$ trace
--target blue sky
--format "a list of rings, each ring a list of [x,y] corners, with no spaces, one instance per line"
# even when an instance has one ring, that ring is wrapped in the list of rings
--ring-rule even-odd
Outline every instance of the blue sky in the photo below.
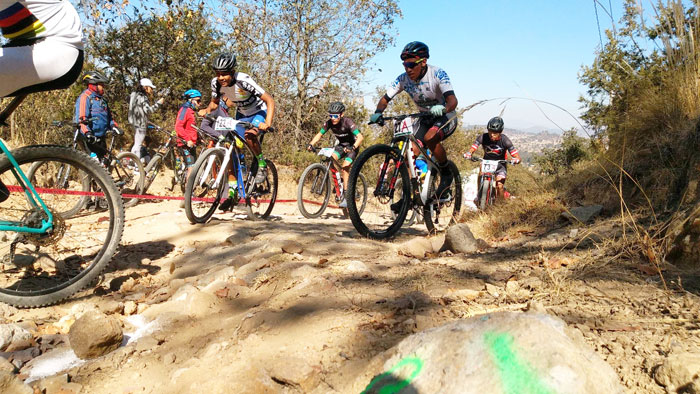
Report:
[[[404,18],[397,21],[398,35],[396,45],[375,57],[375,66],[368,74],[367,93],[372,94],[375,86],[388,86],[403,70],[399,57],[400,49],[408,42],[416,40],[425,42],[430,48],[431,55],[429,63],[443,68],[451,78],[460,106],[464,107],[479,100],[498,97],[531,97],[557,104],[575,115],[580,115],[578,97],[586,91],[577,78],[582,66],[592,64],[600,42],[593,1],[571,0],[470,0],[454,1],[436,0],[428,1],[404,0],[399,2]],[[507,127],[524,129],[532,126],[557,127],[545,118],[532,102],[526,100],[508,101],[503,116]],[[503,107],[496,101],[475,108],[465,114],[464,122],[468,124],[485,124],[491,116],[498,115]],[[568,114],[550,106],[542,105],[544,112],[564,129],[578,125]],[[611,27],[611,18],[599,7],[598,12],[604,40],[604,29]],[[622,11],[620,0],[612,1],[612,15],[617,21]],[[366,105],[374,107],[374,99],[366,97]],[[608,9],[608,0],[601,1]]]

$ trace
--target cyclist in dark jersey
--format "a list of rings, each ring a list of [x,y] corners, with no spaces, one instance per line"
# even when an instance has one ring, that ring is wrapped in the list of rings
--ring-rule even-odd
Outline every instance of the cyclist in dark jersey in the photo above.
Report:
[[[488,132],[478,136],[475,142],[464,156],[467,159],[471,159],[473,153],[477,150],[479,146],[483,146],[485,160],[506,160],[506,153],[509,153],[513,159],[512,163],[517,164],[521,162],[520,155],[509,138],[502,133],[504,127],[504,123],[502,117],[495,117],[488,121],[487,128]],[[505,190],[504,185],[507,175],[507,169],[505,164],[501,163],[497,166],[496,177],[497,197],[503,200]],[[481,180],[481,172],[478,179]]]
[[[350,168],[356,156],[364,138],[355,123],[350,118],[344,117],[345,105],[341,102],[332,102],[328,108],[329,118],[317,134],[313,138],[307,147],[307,150],[312,151],[314,146],[328,130],[332,131],[333,135],[338,139],[338,143],[335,147],[335,151],[332,156],[336,165],[340,168],[344,185],[347,186]],[[344,195],[339,207],[343,208],[348,207]],[[342,163],[339,161],[344,158]]]

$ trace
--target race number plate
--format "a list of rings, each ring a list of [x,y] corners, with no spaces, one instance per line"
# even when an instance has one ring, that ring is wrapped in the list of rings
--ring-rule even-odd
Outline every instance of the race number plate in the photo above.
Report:
[[[238,123],[238,121],[232,118],[228,117],[218,117],[215,124],[215,130],[218,131],[226,131],[235,130],[236,126]]]
[[[397,137],[409,135],[413,134],[416,129],[417,125],[415,124],[415,120],[411,118],[404,118],[401,122],[397,130],[396,128],[393,136]]]
[[[498,161],[484,160],[483,160],[481,165],[481,169],[482,173],[495,173],[498,167]]]
[[[334,151],[334,149],[332,148],[322,148],[318,153],[318,155],[327,157],[331,157],[331,156]]]

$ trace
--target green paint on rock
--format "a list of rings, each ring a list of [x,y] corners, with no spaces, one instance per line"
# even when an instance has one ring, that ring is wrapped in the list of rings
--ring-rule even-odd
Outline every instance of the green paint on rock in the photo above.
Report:
[[[420,358],[414,357],[408,357],[403,359],[388,371],[374,378],[362,392],[362,394],[370,393],[387,394],[393,394],[397,393],[405,387],[409,385],[418,375],[421,371],[423,367],[423,362]],[[413,367],[413,371],[408,378],[400,380],[392,379],[393,372],[405,366],[409,366]],[[384,379],[388,378],[386,383],[379,383]],[[374,386],[378,384],[375,388]]]
[[[554,390],[550,389],[539,377],[537,373],[526,361],[519,357],[514,348],[514,339],[512,335],[505,333],[499,333],[489,332],[484,335],[484,339],[489,349],[494,362],[499,372],[502,381],[504,393],[509,394],[555,394]]]

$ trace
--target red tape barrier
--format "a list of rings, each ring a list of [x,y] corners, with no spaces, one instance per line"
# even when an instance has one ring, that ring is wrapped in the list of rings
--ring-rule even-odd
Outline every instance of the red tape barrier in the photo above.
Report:
[[[69,195],[99,197],[103,197],[105,193],[99,192],[89,192],[70,190],[57,189],[39,188],[35,188],[36,192],[40,194]],[[184,196],[164,196],[148,195],[126,194],[122,194],[122,198],[133,199],[133,198],[147,200],[184,200]],[[14,185],[8,185],[7,187],[10,192],[25,192],[22,187]],[[195,198],[193,201],[213,202],[214,198]],[[276,203],[290,203],[295,202],[298,200],[276,200]],[[322,204],[304,199],[304,202],[318,205]],[[269,200],[264,200],[261,202],[269,202]],[[241,203],[242,199],[238,201]]]

